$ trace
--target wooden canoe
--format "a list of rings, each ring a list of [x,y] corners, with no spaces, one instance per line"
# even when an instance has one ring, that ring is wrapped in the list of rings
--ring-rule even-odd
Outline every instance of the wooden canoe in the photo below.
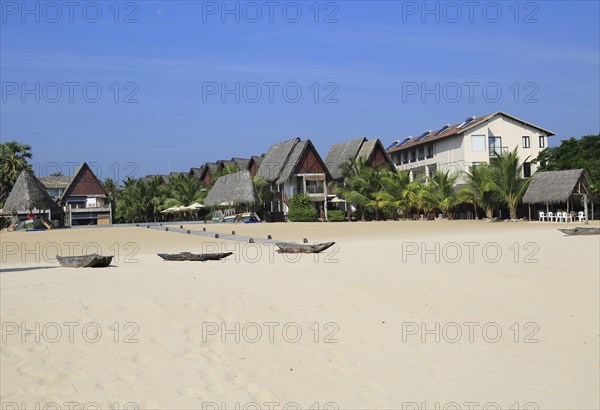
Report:
[[[279,247],[278,253],[319,253],[335,245],[335,242],[331,242],[314,244],[302,244],[292,243],[280,242],[275,244]]]
[[[571,236],[576,235],[600,235],[600,228],[592,227],[575,227],[577,228],[565,229],[557,229],[567,235]]]
[[[183,252],[176,254],[166,254],[162,253],[157,255],[164,260],[169,261],[200,261],[219,260],[227,257],[233,254],[233,252],[217,253],[194,254],[189,252]]]
[[[60,265],[64,267],[83,268],[90,267],[94,268],[99,267],[105,267],[109,266],[114,256],[104,256],[97,254],[88,254],[90,255],[74,256],[67,257],[59,256],[55,256]]]

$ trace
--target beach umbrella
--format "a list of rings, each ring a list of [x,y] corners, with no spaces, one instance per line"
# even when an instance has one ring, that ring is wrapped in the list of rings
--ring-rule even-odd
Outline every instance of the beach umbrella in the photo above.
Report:
[[[162,211],[160,212],[164,214],[172,213],[176,211],[178,207],[177,206],[173,206],[173,207],[168,208]]]
[[[196,210],[201,209],[206,207],[204,205],[197,202],[186,207],[187,210]]]

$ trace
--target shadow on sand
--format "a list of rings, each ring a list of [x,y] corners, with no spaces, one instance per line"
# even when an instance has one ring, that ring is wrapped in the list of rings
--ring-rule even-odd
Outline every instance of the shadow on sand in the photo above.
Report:
[[[12,268],[4,268],[0,269],[0,273],[9,272],[15,272],[30,271],[34,270],[51,269],[57,268],[59,266],[40,266],[38,267],[32,267]]]

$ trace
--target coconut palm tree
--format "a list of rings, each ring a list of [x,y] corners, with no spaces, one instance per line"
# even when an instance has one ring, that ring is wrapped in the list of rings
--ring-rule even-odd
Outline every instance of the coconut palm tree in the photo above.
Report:
[[[376,197],[381,207],[387,207],[392,209],[395,215],[400,209],[403,215],[407,215],[410,207],[408,199],[408,186],[410,183],[409,173],[399,170],[394,173],[392,172],[384,172],[381,176],[381,182],[382,190],[375,194]]]
[[[203,202],[207,194],[207,190],[199,180],[193,176],[187,176],[182,174],[178,174],[170,178],[169,183],[166,189],[167,194],[162,203],[164,208],[176,206],[188,206],[196,202],[201,203]]]
[[[484,210],[487,219],[492,219],[493,215],[493,211],[498,202],[498,197],[497,193],[491,190],[490,181],[490,168],[488,164],[482,164],[472,168],[470,173],[465,172],[468,183],[457,194],[465,202],[469,202],[473,204],[475,215],[477,215],[477,208],[478,206]]]
[[[454,188],[459,177],[459,174],[453,174],[451,175],[449,170],[445,171],[437,172],[434,177],[427,177],[427,181],[429,182],[432,202],[435,207],[440,209],[443,215],[447,215],[448,211],[453,207],[461,203],[462,199],[457,194]]]
[[[517,219],[516,209],[530,182],[530,178],[521,178],[523,167],[517,154],[517,147],[512,152],[504,153],[492,159],[490,166],[489,185],[490,190],[497,193],[501,201],[508,206],[511,219]]]
[[[31,145],[19,143],[15,141],[10,141],[8,142],[0,143],[0,200],[5,200],[12,188],[17,178],[23,170],[27,170],[31,171],[32,167],[28,161],[32,158]]]
[[[272,188],[270,183],[264,179],[254,176],[253,179],[254,186],[256,190],[258,198],[257,209],[263,209],[265,205],[271,202],[275,193]]]
[[[425,215],[435,207],[435,200],[432,194],[428,185],[422,183],[419,179],[414,179],[407,187],[407,198],[411,208],[415,208],[419,214],[421,210]]]
[[[374,210],[376,215],[376,219],[378,219],[379,201],[375,195],[381,191],[381,171],[372,168],[366,164],[366,159],[360,157],[356,159],[350,159],[345,163],[341,167],[344,178],[344,185],[337,188],[335,192],[341,195],[349,202],[356,205],[361,215],[361,220],[366,220],[366,211],[369,207]]]

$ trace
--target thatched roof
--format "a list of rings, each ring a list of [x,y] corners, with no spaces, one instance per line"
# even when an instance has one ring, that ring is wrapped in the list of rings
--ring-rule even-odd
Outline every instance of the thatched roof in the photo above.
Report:
[[[264,159],[266,155],[267,154],[263,154],[260,156],[252,156],[251,159],[248,164],[248,167],[250,167],[251,163],[252,162],[256,163],[259,167],[260,166]]]
[[[317,160],[325,170],[327,178],[331,177],[325,164],[320,157],[314,146],[310,140],[302,141],[298,138],[294,138],[274,145],[270,148],[262,162],[258,171],[257,176],[270,182],[274,181],[278,184],[282,184],[292,176],[307,149],[312,149],[315,155]]]
[[[295,145],[300,142],[300,138],[294,138],[271,146],[260,166],[257,175],[260,178],[270,182],[275,181],[278,179],[287,163],[290,155],[294,149]]]
[[[245,158],[233,157],[231,160],[236,168],[239,170],[245,170],[249,167],[250,159]]]
[[[250,173],[246,170],[219,177],[204,201],[205,205],[213,207],[223,203],[231,203],[235,205],[243,204],[252,205],[256,204],[258,200],[257,194]]]
[[[350,158],[356,158],[357,155],[366,138],[359,138],[351,140],[338,144],[332,146],[325,160],[325,163],[330,172],[333,179],[341,179],[342,177],[341,166]]]
[[[3,207],[4,212],[30,211],[34,209],[41,210],[49,210],[53,213],[62,213],[62,208],[54,202],[47,192],[45,187],[37,178],[27,171],[22,171],[15,183],[12,190],[7,199]]]
[[[528,188],[523,197],[523,203],[530,204],[544,204],[565,203],[573,194],[584,193],[591,195],[591,191],[589,187],[590,181],[587,172],[583,169],[574,169],[572,170],[536,172],[532,177]]]
[[[325,161],[326,166],[331,174],[332,178],[337,180],[342,178],[342,165],[350,159],[355,159],[363,156],[367,161],[371,161],[375,153],[377,148],[379,148],[385,157],[389,169],[393,171],[395,168],[379,139],[369,140],[365,138],[358,138],[339,144],[333,145],[330,150]]]
[[[68,187],[72,181],[73,177],[69,176],[42,176],[37,179],[48,189],[64,189]]]

